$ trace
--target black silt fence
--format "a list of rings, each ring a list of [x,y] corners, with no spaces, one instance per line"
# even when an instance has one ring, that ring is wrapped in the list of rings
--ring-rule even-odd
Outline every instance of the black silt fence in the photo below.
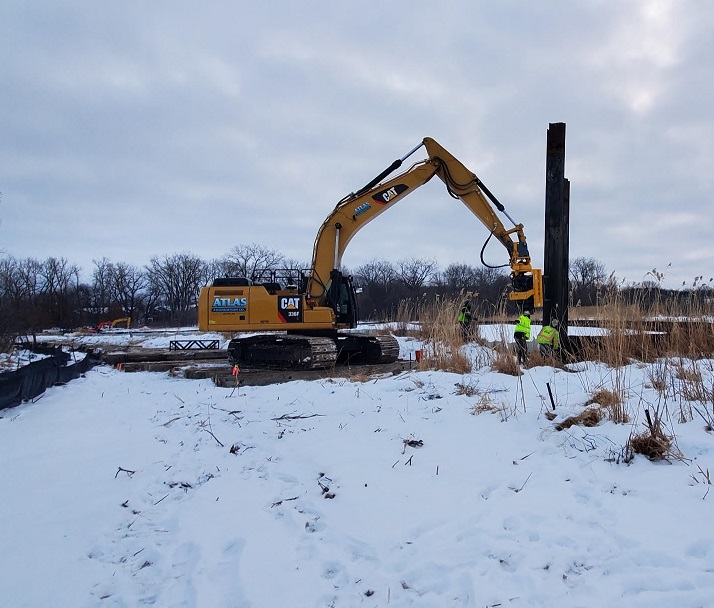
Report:
[[[51,353],[46,351],[49,349],[43,348],[43,353],[52,355],[21,367],[16,370],[0,373],[0,410],[15,406],[41,395],[47,388],[57,384],[63,384],[78,377],[95,365],[101,363],[100,359],[93,355],[87,354],[82,360],[72,364],[68,364],[70,355],[59,348],[51,349]],[[33,350],[39,351],[39,347]]]

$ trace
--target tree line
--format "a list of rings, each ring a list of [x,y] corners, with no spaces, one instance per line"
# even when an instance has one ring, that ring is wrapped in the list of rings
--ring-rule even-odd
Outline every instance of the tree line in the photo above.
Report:
[[[7,255],[0,258],[0,335],[7,337],[23,333],[36,333],[51,327],[72,329],[130,316],[135,324],[160,326],[195,325],[197,300],[202,287],[223,276],[243,276],[258,281],[274,281],[276,274],[298,276],[288,269],[307,271],[309,264],[287,258],[279,252],[254,243],[236,246],[220,259],[206,260],[188,252],[152,257],[144,267],[105,259],[93,260],[92,277],[89,282],[80,280],[81,269],[64,258],[20,259]],[[435,296],[457,298],[469,292],[479,294],[473,299],[477,316],[486,317],[507,309],[508,274],[501,269],[453,263],[441,270],[435,260],[410,258],[395,262],[377,259],[345,272],[353,276],[362,320],[383,320],[393,318],[401,306],[431,299]],[[570,265],[570,304],[584,306],[597,305],[603,295],[618,290],[635,298],[643,293],[652,298],[653,290],[662,295],[655,281],[638,286],[621,287],[600,262],[591,258],[575,258]]]
[[[257,245],[235,247],[221,259],[207,261],[191,253],[178,253],[152,257],[147,265],[138,266],[123,262],[113,262],[106,258],[93,261],[91,282],[80,281],[81,269],[64,258],[50,257],[44,260],[30,258],[18,259],[8,255],[0,259],[0,333],[4,335],[27,332],[32,333],[51,327],[66,329],[95,325],[102,321],[129,316],[137,323],[159,325],[195,324],[197,299],[201,288],[218,276],[253,276],[257,270],[292,262],[279,253]]]
[[[220,259],[206,260],[187,252],[152,257],[144,267],[105,258],[94,260],[90,281],[81,280],[82,269],[65,258],[50,257],[44,260],[29,258],[19,259],[7,254],[0,259],[0,333],[4,336],[21,333],[35,333],[48,328],[72,329],[130,316],[134,323],[158,326],[195,324],[197,299],[202,287],[223,276],[244,276],[257,281],[274,281],[276,275],[298,279],[300,272],[307,273],[309,264],[288,258],[281,253],[256,244],[236,246]],[[428,297],[436,291],[444,295],[456,294],[461,290],[479,291],[485,305],[496,306],[508,282],[506,274],[490,269],[474,268],[464,264],[452,264],[442,272],[435,261],[412,258],[394,263],[383,260],[374,260],[346,273],[352,275],[359,292],[358,299],[363,319],[386,319],[405,300]]]

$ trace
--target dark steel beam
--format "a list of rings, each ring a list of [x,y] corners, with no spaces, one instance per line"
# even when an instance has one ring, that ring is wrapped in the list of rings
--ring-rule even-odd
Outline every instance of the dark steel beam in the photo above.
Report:
[[[569,279],[569,223],[570,183],[565,178],[565,123],[550,123],[547,137],[544,256],[543,277],[544,296],[543,323],[548,323],[554,319],[559,320],[562,349],[567,352]]]

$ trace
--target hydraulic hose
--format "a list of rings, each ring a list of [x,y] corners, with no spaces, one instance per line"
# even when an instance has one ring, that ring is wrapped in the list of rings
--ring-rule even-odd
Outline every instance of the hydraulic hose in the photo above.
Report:
[[[497,269],[507,267],[511,264],[505,264],[494,266],[489,264],[485,262],[484,257],[484,252],[487,245],[494,233],[495,232],[491,231],[482,248],[480,252],[480,260],[483,266],[492,269]]]

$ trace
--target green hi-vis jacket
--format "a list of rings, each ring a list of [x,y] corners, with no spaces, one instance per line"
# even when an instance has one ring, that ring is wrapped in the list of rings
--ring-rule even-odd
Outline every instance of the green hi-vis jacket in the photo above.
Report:
[[[465,325],[469,325],[472,320],[472,316],[471,311],[467,307],[463,307],[461,310],[457,320],[460,324]]]
[[[553,327],[548,325],[542,328],[537,338],[537,343],[542,344],[551,345],[555,349],[559,349],[559,332]]]
[[[521,315],[515,328],[513,333],[525,333],[526,339],[530,339],[530,329],[531,321],[529,317],[525,315]]]

